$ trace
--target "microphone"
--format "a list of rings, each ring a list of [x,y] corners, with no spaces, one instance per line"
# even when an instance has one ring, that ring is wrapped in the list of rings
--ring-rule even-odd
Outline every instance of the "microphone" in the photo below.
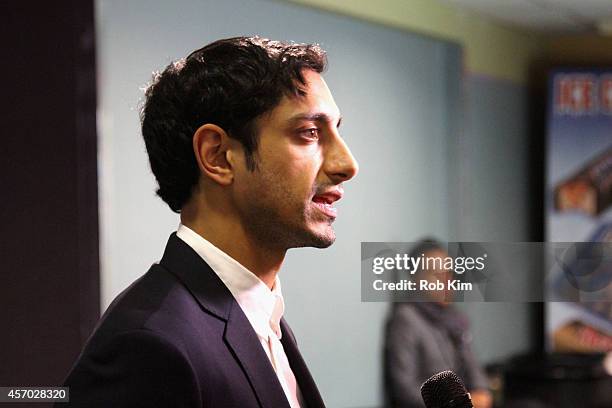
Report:
[[[422,384],[421,389],[421,394],[426,408],[473,408],[470,395],[467,391],[463,382],[454,372],[447,370],[434,375]]]

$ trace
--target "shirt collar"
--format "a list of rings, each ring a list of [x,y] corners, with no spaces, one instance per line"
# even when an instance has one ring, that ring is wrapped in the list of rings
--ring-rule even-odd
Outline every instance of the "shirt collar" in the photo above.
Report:
[[[272,290],[254,274],[234,259],[201,236],[183,224],[179,224],[177,236],[192,248],[213,270],[230,291],[243,311],[256,332],[261,337],[266,339],[272,334],[281,339],[280,321],[284,312],[284,303],[279,276],[277,276]]]

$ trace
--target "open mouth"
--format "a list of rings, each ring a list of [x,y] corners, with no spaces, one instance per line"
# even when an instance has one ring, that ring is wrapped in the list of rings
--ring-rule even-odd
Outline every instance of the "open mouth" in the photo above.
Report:
[[[315,195],[312,200],[316,206],[320,211],[326,215],[331,218],[336,218],[337,214],[337,209],[333,205],[333,203],[341,198],[341,193],[333,191],[333,192]]]

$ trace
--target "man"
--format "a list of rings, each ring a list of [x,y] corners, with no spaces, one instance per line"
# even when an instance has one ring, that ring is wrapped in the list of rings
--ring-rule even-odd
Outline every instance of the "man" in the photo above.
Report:
[[[180,212],[181,223],[176,233],[171,235],[161,261],[112,302],[65,382],[70,388],[71,406],[138,407],[216,407],[315,408],[324,406],[316,386],[298,350],[294,336],[282,317],[284,306],[278,274],[287,249],[298,247],[327,247],[336,240],[332,225],[337,213],[333,203],[343,197],[342,183],[355,176],[359,167],[338,132],[342,117],[321,74],[327,61],[324,52],[316,45],[289,44],[265,39],[240,37],[216,41],[165,68],[148,89],[142,116],[142,130],[153,172],[159,184],[158,195],[176,212]]]
[[[471,338],[468,319],[451,305],[453,294],[451,289],[425,291],[422,301],[394,303],[386,326],[384,358],[384,370],[387,405],[394,408],[419,408],[425,406],[420,393],[420,385],[434,374],[447,370],[455,371],[464,381],[470,393],[475,408],[492,408],[492,399],[485,374],[473,355],[471,348]],[[416,258],[423,256],[429,259],[445,260],[449,255],[440,242],[433,240],[423,240],[411,250],[409,257]],[[432,282],[442,281],[447,289],[446,283],[454,278],[452,270],[444,269],[442,260],[430,269],[421,269],[413,276]]]

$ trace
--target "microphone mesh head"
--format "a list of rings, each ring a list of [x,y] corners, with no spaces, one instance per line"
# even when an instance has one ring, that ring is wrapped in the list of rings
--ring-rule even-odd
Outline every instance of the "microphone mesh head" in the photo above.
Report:
[[[447,370],[434,375],[422,384],[421,389],[421,394],[426,407],[429,408],[438,408],[443,407],[451,401],[467,394],[466,388],[463,382],[454,372]]]

